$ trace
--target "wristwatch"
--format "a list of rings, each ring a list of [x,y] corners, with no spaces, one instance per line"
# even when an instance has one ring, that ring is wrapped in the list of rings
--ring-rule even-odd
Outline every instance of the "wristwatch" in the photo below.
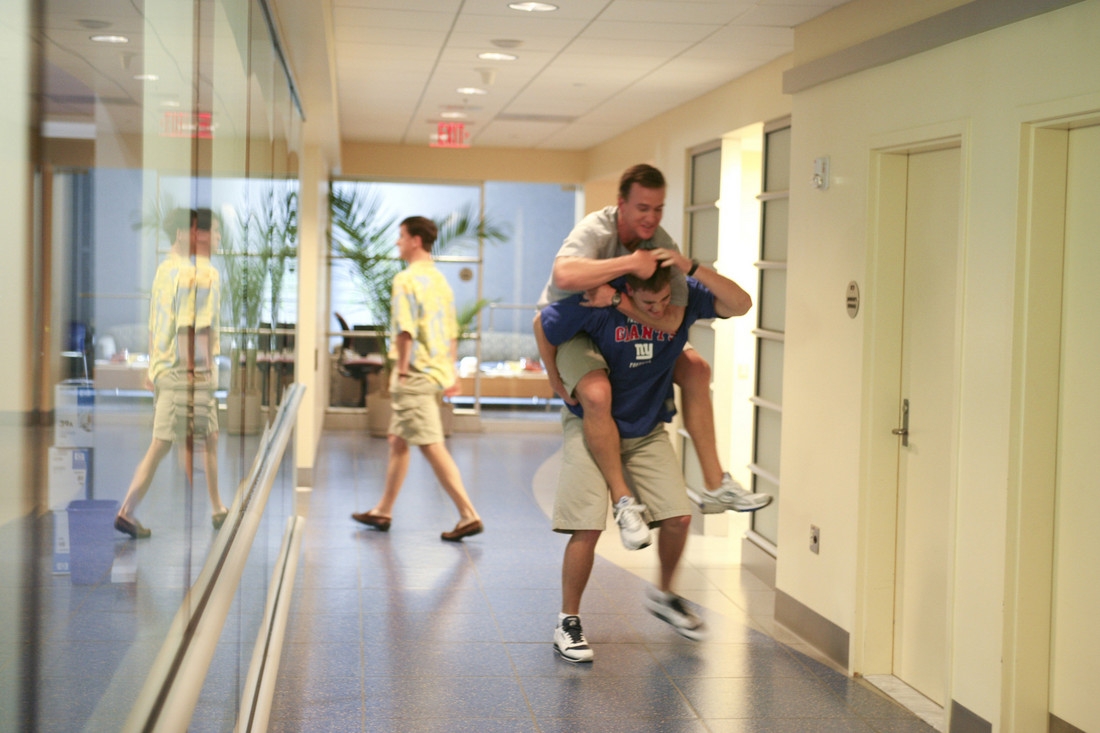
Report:
[[[611,307],[616,308],[620,305],[622,297],[621,291],[616,291],[613,295],[611,299]]]
[[[700,265],[700,263],[697,259],[693,258],[691,259],[692,265],[688,272],[687,271],[687,276],[693,276]]]

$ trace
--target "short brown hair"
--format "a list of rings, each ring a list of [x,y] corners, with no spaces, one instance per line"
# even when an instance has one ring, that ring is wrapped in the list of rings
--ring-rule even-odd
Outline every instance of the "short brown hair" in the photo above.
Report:
[[[433,244],[435,243],[438,233],[438,228],[434,221],[428,218],[421,216],[411,216],[402,221],[401,225],[411,237],[420,237],[424,250],[431,252]]]
[[[671,267],[666,267],[659,264],[653,274],[648,278],[643,279],[633,274],[626,275],[626,281],[632,289],[654,293],[658,292],[671,283]]]
[[[635,183],[647,189],[665,189],[666,183],[663,174],[656,168],[647,164],[639,164],[627,169],[620,178],[619,191],[619,196],[624,200],[628,199],[631,188]]]

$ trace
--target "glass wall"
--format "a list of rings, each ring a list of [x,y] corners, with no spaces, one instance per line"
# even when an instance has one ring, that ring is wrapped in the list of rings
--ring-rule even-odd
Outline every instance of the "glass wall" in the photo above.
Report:
[[[574,224],[577,194],[572,188],[558,185],[487,182],[481,185],[453,185],[345,181],[334,184],[334,244],[330,266],[332,392],[329,399],[332,407],[356,408],[364,406],[368,392],[382,388],[374,374],[365,374],[341,359],[342,349],[383,351],[389,316],[388,296],[393,276],[402,266],[395,253],[399,221],[410,215],[425,215],[442,224],[435,253],[437,264],[453,289],[461,326],[470,334],[458,343],[463,396],[454,402],[479,408],[481,402],[546,405],[553,395],[540,367],[531,325],[537,301],[549,277],[555,255]],[[465,236],[460,222],[475,223],[480,218],[487,235],[479,240],[473,228]],[[375,341],[360,335],[364,332],[376,335]]]
[[[1,730],[119,730],[209,550],[217,541],[222,510],[230,507],[255,453],[260,434],[294,373],[297,169],[301,116],[261,0],[143,0],[78,4],[57,0],[17,0],[6,5],[0,40],[5,66],[5,130],[18,131],[0,149],[10,271],[1,276],[13,338],[0,388],[0,457],[11,470],[0,500],[0,589],[11,599],[0,611],[0,721]],[[263,607],[266,559],[277,551],[264,539],[255,551],[258,565],[226,625],[226,647],[214,655],[222,689],[202,699],[220,711],[214,719],[233,720],[249,652],[257,604]],[[275,515],[288,516],[292,486],[272,493]]]

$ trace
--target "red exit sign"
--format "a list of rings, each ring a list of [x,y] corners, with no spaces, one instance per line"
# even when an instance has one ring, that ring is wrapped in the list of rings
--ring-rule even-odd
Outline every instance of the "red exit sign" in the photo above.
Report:
[[[161,137],[213,139],[212,113],[193,113],[178,111],[164,111],[161,123]]]
[[[430,145],[432,147],[455,148],[468,148],[469,133],[465,130],[464,123],[460,122],[441,122],[437,123],[437,130]]]

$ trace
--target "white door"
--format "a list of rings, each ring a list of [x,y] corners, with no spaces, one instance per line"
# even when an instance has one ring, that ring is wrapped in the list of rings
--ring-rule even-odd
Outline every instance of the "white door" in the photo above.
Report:
[[[947,600],[949,557],[953,544],[949,535],[949,505],[953,498],[951,449],[955,425],[956,325],[959,248],[960,150],[956,148],[911,154],[908,163],[902,347],[901,395],[908,407],[908,435],[899,442],[898,506],[893,674],[940,705],[944,706],[949,616]]]
[[[1050,711],[1079,730],[1100,731],[1100,705],[1096,695],[1100,671],[1100,627],[1097,623],[1097,610],[1100,606],[1100,545],[1097,541],[1097,525],[1100,520],[1100,322],[1100,178],[1100,126],[1070,131],[1068,147],[1066,221],[1062,303],[1061,382],[1059,408],[1052,618]]]

